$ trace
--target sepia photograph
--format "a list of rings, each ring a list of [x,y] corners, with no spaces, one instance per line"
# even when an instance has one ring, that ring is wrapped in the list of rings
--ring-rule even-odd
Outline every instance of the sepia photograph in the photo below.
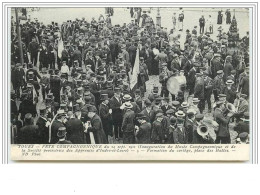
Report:
[[[169,148],[177,144],[179,148],[186,149],[188,144],[190,148],[212,148],[216,150],[224,144],[228,144],[233,147],[246,144],[246,151],[249,159],[250,131],[250,81],[251,61],[250,47],[251,37],[250,8],[232,7],[147,7],[138,6],[128,7],[65,7],[10,7],[9,27],[10,87],[10,139],[11,145],[21,148],[31,145],[38,145],[42,150],[56,144],[58,148],[78,147],[83,148],[100,148],[97,144],[111,146],[110,150],[102,148],[100,152],[116,150],[114,145],[120,145],[123,149],[132,145],[145,150]],[[142,144],[150,146],[142,148]]]

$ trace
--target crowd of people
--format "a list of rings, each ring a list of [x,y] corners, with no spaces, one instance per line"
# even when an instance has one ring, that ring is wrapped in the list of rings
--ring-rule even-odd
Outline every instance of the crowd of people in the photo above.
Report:
[[[229,124],[234,123],[239,143],[249,143],[249,39],[248,34],[240,40],[236,48],[230,47],[228,43],[229,32],[224,32],[220,25],[216,41],[211,35],[213,28],[208,32],[204,32],[205,19],[199,19],[200,33],[196,27],[186,30],[186,40],[182,48],[180,44],[180,36],[177,32],[182,29],[184,25],[175,25],[170,29],[156,25],[149,13],[141,8],[129,8],[132,20],[129,24],[113,25],[111,16],[115,11],[111,8],[106,10],[106,16],[101,15],[88,21],[84,18],[66,21],[61,24],[54,22],[50,24],[44,24],[35,18],[20,25],[22,44],[22,50],[19,46],[16,22],[12,20],[11,36],[12,40],[11,45],[11,106],[12,144],[102,144],[115,143],[114,140],[127,144],[227,144],[231,143]],[[184,76],[187,84],[181,86],[177,94],[173,94],[169,91],[168,80],[177,76]],[[154,85],[152,91],[148,91],[146,84],[153,74],[159,77],[159,82]],[[133,73],[134,65],[139,67],[137,83],[134,87],[130,85]],[[216,140],[209,131],[209,126],[213,126]],[[205,113],[211,114],[213,120],[206,120]],[[184,19],[184,11],[181,16],[181,24]]]

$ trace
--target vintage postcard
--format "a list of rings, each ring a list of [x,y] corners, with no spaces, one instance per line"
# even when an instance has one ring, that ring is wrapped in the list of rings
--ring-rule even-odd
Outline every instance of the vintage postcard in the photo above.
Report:
[[[214,6],[196,7],[175,5],[143,6],[132,5],[133,6],[95,7],[81,6],[61,7],[12,6],[8,7],[8,70],[10,75],[9,86],[10,99],[9,126],[11,160],[133,160],[137,161],[160,160],[248,161],[250,157],[250,146],[252,142],[252,133],[257,129],[252,129],[251,111],[253,82],[252,39],[253,7],[242,6],[218,7]]]

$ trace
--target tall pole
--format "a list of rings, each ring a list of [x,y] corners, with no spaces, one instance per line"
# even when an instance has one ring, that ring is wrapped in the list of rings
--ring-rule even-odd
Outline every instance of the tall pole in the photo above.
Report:
[[[18,39],[18,44],[20,56],[20,62],[23,66],[24,62],[23,55],[23,51],[21,37],[21,33],[19,20],[18,15],[18,8],[15,8],[16,22],[16,31]]]

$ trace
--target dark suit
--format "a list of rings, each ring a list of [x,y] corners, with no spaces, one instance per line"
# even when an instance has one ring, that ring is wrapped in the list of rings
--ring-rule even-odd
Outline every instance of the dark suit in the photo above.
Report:
[[[163,126],[162,123],[156,120],[152,123],[152,128],[151,139],[152,143],[157,144],[162,144],[163,140],[165,139],[163,130]]]
[[[168,105],[166,109],[166,106],[164,104],[163,106],[161,106],[162,111],[163,110],[164,115],[166,115],[166,112],[170,109],[172,109],[172,106]]]
[[[250,126],[249,122],[239,121],[241,122],[237,122],[239,123],[234,127],[234,132],[235,130],[238,134],[239,135],[241,133],[245,132],[250,133]]]
[[[136,135],[137,140],[137,144],[150,144],[151,130],[151,123],[147,122],[146,122],[142,124],[141,124],[139,128],[139,130]]]
[[[37,125],[25,125],[25,126],[21,128],[18,135],[17,144],[41,144],[41,141],[39,135],[39,129]]]
[[[181,131],[181,129],[177,127],[173,132],[174,145],[175,144],[186,144],[187,140],[186,142],[186,134],[184,126]]]
[[[193,128],[194,122],[189,119],[187,120],[186,121],[185,125],[186,133],[187,143],[190,144],[194,143],[193,142]]]
[[[103,128],[108,139],[108,135],[113,136],[113,125],[112,116],[109,112],[109,108],[108,105],[104,105],[102,102],[99,107],[99,113],[103,126]]]
[[[216,122],[219,124],[219,128],[216,134],[217,134],[216,142],[217,144],[221,142],[221,144],[228,144],[232,141],[230,140],[229,123],[230,117],[225,117],[222,110],[218,108],[216,108],[214,114]]]
[[[194,93],[194,89],[195,85],[196,77],[195,78],[196,72],[194,68],[193,68],[188,72],[187,83],[187,88],[189,89],[189,93],[192,94]]]
[[[47,119],[40,116],[38,119],[36,124],[37,124],[39,128],[39,132],[41,140],[41,143],[44,144],[48,144],[48,141],[49,129],[50,128],[46,127]]]
[[[121,126],[122,126],[123,116],[123,112],[120,108],[120,107],[122,104],[121,100],[119,101],[113,96],[110,100],[110,107],[112,110],[112,117],[114,128],[115,138],[122,137]]]
[[[58,130],[60,127],[64,127],[64,124],[61,122],[57,120],[54,120],[51,127],[51,139],[50,143],[53,144],[57,143],[59,139],[57,136]]]
[[[152,124],[154,122],[156,113],[155,112],[154,110],[151,110],[150,113],[148,113],[146,107],[141,113],[145,115],[146,117],[146,121],[151,123]]]
[[[93,132],[95,140],[96,145],[97,144],[107,144],[108,142],[108,140],[107,140],[105,132],[104,133],[102,122],[100,118],[96,113],[91,120],[91,127],[88,128],[88,131]]]
[[[122,127],[123,135],[123,143],[126,144],[133,144],[135,139],[134,138],[134,133],[135,127],[134,123],[135,113],[133,110],[127,110],[123,117]]]
[[[68,120],[66,124],[67,130],[67,136],[68,140],[69,140],[74,144],[85,144],[84,137],[84,135],[83,124],[81,120],[77,118],[72,118]]]

